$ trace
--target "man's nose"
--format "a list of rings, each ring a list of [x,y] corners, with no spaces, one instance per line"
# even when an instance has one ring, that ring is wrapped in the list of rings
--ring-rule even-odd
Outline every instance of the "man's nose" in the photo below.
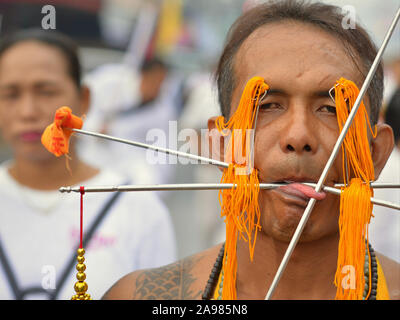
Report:
[[[294,153],[301,154],[305,153],[310,154],[317,152],[318,145],[316,137],[314,133],[313,126],[313,121],[311,116],[307,112],[307,110],[303,110],[299,111],[297,110],[288,113],[286,119],[285,124],[282,131],[280,143],[281,149],[284,153]]]

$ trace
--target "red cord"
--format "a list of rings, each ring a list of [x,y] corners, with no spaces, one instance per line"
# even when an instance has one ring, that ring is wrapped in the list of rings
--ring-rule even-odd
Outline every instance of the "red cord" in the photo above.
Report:
[[[81,186],[80,189],[80,195],[81,193],[80,200],[80,248],[83,248],[83,196],[85,192],[83,186]]]

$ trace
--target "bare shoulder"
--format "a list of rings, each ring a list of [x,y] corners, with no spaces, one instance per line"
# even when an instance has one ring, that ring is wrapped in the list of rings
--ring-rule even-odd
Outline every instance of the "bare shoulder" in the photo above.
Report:
[[[377,252],[377,256],[382,267],[385,277],[390,297],[393,300],[400,300],[400,264],[393,260]]]
[[[157,268],[139,270],[131,273],[118,280],[106,293],[102,298],[108,300],[125,300],[129,299],[140,300],[188,300],[201,299],[202,293],[205,287],[213,265],[220,249],[222,245],[218,245],[211,248],[173,263],[168,265]]]

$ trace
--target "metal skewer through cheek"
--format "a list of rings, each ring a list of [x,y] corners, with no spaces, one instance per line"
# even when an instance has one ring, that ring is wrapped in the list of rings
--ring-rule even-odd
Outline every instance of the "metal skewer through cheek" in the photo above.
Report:
[[[166,154],[174,155],[185,158],[195,160],[225,168],[229,168],[229,163],[224,162],[210,158],[188,153],[161,147],[144,143],[116,137],[104,134],[73,128],[67,128],[74,132],[90,136],[92,136],[112,141],[130,145],[159,152],[162,152]],[[258,113],[259,107],[259,103],[258,103],[256,107],[256,113],[254,123],[254,132],[255,132]],[[263,99],[267,93],[267,89],[259,99],[259,102]],[[254,157],[253,148],[251,150],[251,160]],[[255,139],[255,133],[253,136],[253,146]]]
[[[320,192],[322,188],[328,173],[332,165],[335,160],[342,143],[352,122],[373,77],[379,64],[383,54],[400,16],[400,8],[399,8],[382,44],[370,69],[363,84],[361,89],[352,109],[329,158],[317,184],[315,188],[315,192]],[[290,258],[293,251],[299,239],[307,221],[316,202],[316,201],[313,197],[309,202],[291,240],[279,267],[271,285],[264,299],[269,300],[273,294]]]
[[[85,193],[95,192],[126,192],[133,191],[160,191],[205,190],[213,190],[230,189],[236,186],[230,183],[189,183],[187,184],[170,184],[148,185],[133,185],[111,186],[107,186],[85,187]],[[400,210],[400,204],[396,204],[386,201],[374,198],[371,198],[371,202],[375,204],[393,209]],[[260,183],[259,185],[260,189],[274,189],[287,184],[280,183]],[[58,190],[62,193],[69,193],[71,192],[80,193],[80,187],[73,187],[70,186],[66,187],[62,187]],[[338,195],[340,195],[341,191],[340,189],[334,188],[338,185],[334,187],[323,186],[323,191]],[[315,188],[316,183],[302,183]],[[394,184],[390,187],[396,186],[400,188],[399,184]],[[374,188],[374,183],[370,185]],[[382,184],[382,186],[387,186],[387,184]]]
[[[69,128],[71,131],[82,134],[96,137],[112,141],[130,145],[142,148],[147,149],[153,150],[158,152],[162,152],[166,154],[174,155],[194,160],[198,160],[203,162],[225,168],[229,167],[228,163],[209,158],[179,151],[161,147],[156,146],[134,141],[115,137],[113,136],[93,132],[79,129]]]

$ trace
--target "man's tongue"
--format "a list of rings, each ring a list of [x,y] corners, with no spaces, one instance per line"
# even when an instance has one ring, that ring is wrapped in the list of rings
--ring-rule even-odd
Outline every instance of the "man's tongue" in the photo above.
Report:
[[[294,192],[298,193],[299,196],[303,195],[303,197],[313,198],[317,200],[323,200],[326,196],[327,195],[323,192],[316,192],[312,187],[299,183],[292,183],[285,186],[279,187],[287,190],[290,189]]]

